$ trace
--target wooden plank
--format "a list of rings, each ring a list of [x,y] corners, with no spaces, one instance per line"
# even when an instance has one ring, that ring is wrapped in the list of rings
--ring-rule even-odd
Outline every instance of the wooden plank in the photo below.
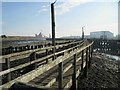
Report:
[[[44,86],[46,87],[50,87],[51,86],[56,82],[57,78],[53,78],[52,80],[48,82],[49,83]],[[73,66],[71,62],[71,64],[63,70],[63,75],[65,73]],[[81,57],[80,57],[75,61],[77,62],[81,60]],[[86,55],[85,53],[84,56]]]
[[[16,70],[19,69],[20,69],[32,64],[45,60],[45,59],[50,57],[54,55],[52,53],[51,55],[38,59],[37,59],[34,61],[28,62],[18,66],[5,70],[0,72],[0,76],[4,75],[11,72]]]
[[[64,89],[69,88],[72,86],[72,79],[70,79],[68,83],[65,85]],[[79,68],[77,71],[76,78],[79,76],[80,72]],[[84,61],[83,68],[85,67],[85,63]]]

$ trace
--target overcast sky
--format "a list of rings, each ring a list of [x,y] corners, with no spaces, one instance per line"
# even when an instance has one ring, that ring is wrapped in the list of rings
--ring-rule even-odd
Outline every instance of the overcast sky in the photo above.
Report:
[[[56,31],[56,37],[69,36],[81,36],[81,30],[82,26],[85,26],[84,31],[85,29],[85,34],[89,36],[90,32],[97,31],[110,31],[115,34],[114,35],[118,34],[118,0],[102,0],[104,1],[98,0],[68,0],[65,2],[58,0],[55,5],[55,11]],[[36,0],[33,2],[32,3],[33,0],[26,2],[20,2],[17,0],[18,2],[15,2],[15,0],[3,0],[2,5],[2,34],[8,35],[23,36],[34,36],[34,34],[38,34],[40,32],[48,36],[50,33],[51,35],[51,24],[50,5],[51,3],[54,0],[51,0],[51,2],[48,2],[46,0],[43,2],[37,2],[37,0]],[[12,2],[7,2],[10,1]]]

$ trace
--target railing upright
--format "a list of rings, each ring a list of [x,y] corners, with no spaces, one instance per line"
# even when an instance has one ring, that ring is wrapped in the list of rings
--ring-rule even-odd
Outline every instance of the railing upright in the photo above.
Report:
[[[83,76],[87,77],[88,65],[88,46],[86,49],[86,64],[84,73],[85,75]]]
[[[46,49],[46,57],[48,54],[48,49]],[[48,62],[48,57],[46,60],[46,65]]]
[[[63,62],[59,63],[58,67],[59,65],[58,69],[59,67],[58,71],[59,69],[58,74],[59,72],[58,77],[58,88],[61,89],[63,88]]]
[[[7,68],[8,69],[10,69],[10,58],[6,58],[5,61]],[[7,77],[7,81],[11,81],[11,72],[9,72]]]
[[[89,46],[89,56],[88,54],[89,58],[88,67],[89,69],[91,65],[91,46]]]
[[[83,66],[84,60],[84,50],[82,50],[82,56],[81,57],[82,61],[81,66],[81,70],[83,70]]]
[[[36,60],[36,52],[33,52],[30,56],[30,61]],[[37,67],[37,63],[34,64],[34,69],[38,68]],[[31,68],[32,68],[32,67],[31,66]]]
[[[76,64],[77,56],[78,55],[74,54],[73,65],[73,69],[72,82],[72,88],[75,89],[76,87]]]

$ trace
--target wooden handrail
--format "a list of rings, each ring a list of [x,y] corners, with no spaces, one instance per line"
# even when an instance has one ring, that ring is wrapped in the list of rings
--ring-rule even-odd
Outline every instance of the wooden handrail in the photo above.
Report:
[[[17,81],[26,83],[38,76],[45,72],[49,70],[60,63],[64,61],[70,57],[84,50],[89,47],[93,44],[93,42],[77,50],[73,51],[73,52],[68,54],[64,56],[62,56],[58,58],[50,63],[46,64],[44,66],[43,65],[41,69],[41,66],[37,68],[36,69],[29,72],[11,81],[1,86],[4,87],[9,88],[11,85]],[[42,59],[38,59],[34,61],[31,62],[35,62],[34,63],[39,61]],[[43,60],[47,58],[45,57],[42,58]],[[74,48],[73,46],[72,49]]]
[[[28,54],[28,57],[31,53],[33,53],[33,52],[40,52],[47,49],[51,49],[54,48],[54,46],[46,47],[45,48],[34,49],[34,50],[27,50],[27,51],[23,51],[23,52],[12,53],[13,54],[3,55],[3,56],[0,56],[1,59],[2,59],[2,62],[4,62],[5,58],[12,58],[12,57],[18,57],[23,55],[25,55],[26,58],[26,54]],[[77,41],[77,42],[72,42],[68,44],[57,45],[55,46],[57,48],[58,47],[66,46],[70,44],[75,44],[75,43],[79,43],[84,41]],[[18,58],[19,59],[22,57]],[[23,58],[23,57],[22,58]],[[11,60],[11,59],[10,60]]]
[[[41,61],[46,60],[46,59],[51,57],[55,55],[53,54],[49,55],[45,57],[43,57],[39,59],[37,59],[33,61],[28,62],[18,66],[11,68],[8,69],[0,72],[0,76],[3,75],[4,75],[11,72],[15,71],[15,70],[23,68],[30,65]],[[81,44],[68,49],[64,50],[60,52],[54,54],[57,55],[60,54],[60,53],[68,51],[74,48],[82,45],[84,43],[81,43]]]

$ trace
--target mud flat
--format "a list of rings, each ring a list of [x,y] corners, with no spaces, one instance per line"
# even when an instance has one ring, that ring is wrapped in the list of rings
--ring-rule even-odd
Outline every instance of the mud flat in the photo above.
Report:
[[[93,54],[93,58],[92,62],[91,67],[88,71],[88,75],[87,78],[84,78],[83,75],[80,75],[78,79],[79,79],[78,84],[78,89],[82,90],[84,88],[89,88],[87,89],[92,88],[90,89],[94,88],[101,89],[107,88],[111,89],[115,88],[113,89],[120,89],[120,60],[113,60],[113,58],[111,58],[100,53],[97,53],[97,52]]]

